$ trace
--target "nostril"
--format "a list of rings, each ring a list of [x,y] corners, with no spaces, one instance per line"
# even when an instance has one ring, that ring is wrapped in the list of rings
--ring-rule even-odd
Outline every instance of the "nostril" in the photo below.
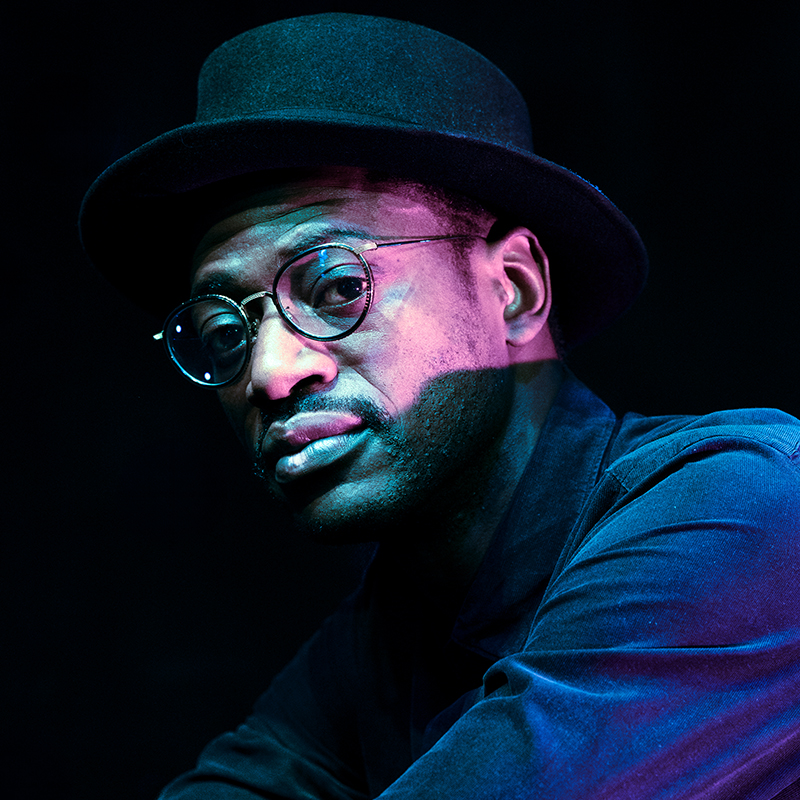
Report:
[[[311,394],[325,386],[328,386],[330,382],[322,380],[320,376],[310,375],[297,381],[286,393],[277,392],[271,395],[261,383],[255,383],[250,379],[245,390],[246,401],[254,407],[263,410],[274,406],[276,402],[292,397],[300,397]]]
[[[271,402],[287,398],[300,392],[308,392],[332,382],[338,374],[338,367],[327,342],[307,339],[289,328],[281,319],[271,318],[262,321],[258,336],[253,343],[249,371],[249,381],[246,394],[248,402],[258,407]]]

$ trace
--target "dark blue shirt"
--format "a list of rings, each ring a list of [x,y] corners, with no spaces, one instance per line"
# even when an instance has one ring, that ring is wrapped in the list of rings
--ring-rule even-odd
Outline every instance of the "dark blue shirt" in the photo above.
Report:
[[[398,575],[378,552],[362,584],[272,684],[244,725],[208,745],[195,770],[170,785],[163,798],[337,798],[514,800],[518,799],[767,800],[800,779],[800,422],[774,409],[725,411],[701,417],[618,418],[582,384],[568,376],[555,403],[510,508],[457,615],[419,603],[410,575]]]

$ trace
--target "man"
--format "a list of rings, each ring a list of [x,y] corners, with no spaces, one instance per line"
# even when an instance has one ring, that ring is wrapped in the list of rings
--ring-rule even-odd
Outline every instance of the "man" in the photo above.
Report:
[[[164,798],[759,798],[786,797],[800,775],[800,607],[796,592],[800,530],[800,423],[774,410],[723,412],[706,417],[618,418],[563,367],[562,355],[620,315],[642,288],[647,260],[632,225],[594,186],[532,153],[524,102],[498,69],[462,44],[418,26],[376,18],[334,14],[286,20],[245,33],[215,50],[201,73],[198,121],[149,143],[112,166],[92,187],[82,209],[82,236],[89,255],[124,291],[149,307],[175,306],[158,336],[181,373],[214,390],[275,499],[289,505],[300,528],[323,541],[376,541],[380,545],[360,587],[275,680],[243,727],[209,744],[194,770],[165,789]]]

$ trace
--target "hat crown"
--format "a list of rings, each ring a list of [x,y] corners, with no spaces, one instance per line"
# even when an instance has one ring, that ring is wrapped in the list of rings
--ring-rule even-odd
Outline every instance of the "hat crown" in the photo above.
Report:
[[[534,231],[549,258],[563,339],[570,348],[594,335],[622,313],[641,291],[647,271],[647,255],[634,227],[598,189],[571,172],[533,153],[527,107],[517,90],[496,66],[466,45],[424,27],[395,20],[339,13],[280,20],[229,40],[210,55],[201,73],[197,122],[167,132],[118,160],[95,181],[81,208],[81,237],[88,254],[123,292],[141,304],[165,313],[184,298],[187,266],[208,212],[243,188],[242,180],[256,186],[275,170],[308,169],[334,165],[356,167],[455,191]]]
[[[526,104],[517,89],[497,67],[466,45],[435,31],[408,22],[349,14],[331,13],[284,20],[250,30],[224,43],[209,56],[200,73],[197,122],[281,114],[290,119],[299,114],[308,119],[309,113],[347,115],[375,118],[375,125],[408,126],[465,135],[532,152],[530,121]]]

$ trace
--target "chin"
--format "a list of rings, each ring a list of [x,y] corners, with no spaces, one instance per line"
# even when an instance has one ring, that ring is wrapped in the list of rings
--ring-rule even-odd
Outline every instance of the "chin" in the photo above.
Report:
[[[357,498],[352,497],[353,492],[346,492],[340,484],[322,480],[316,475],[314,480],[307,479],[294,481],[289,484],[278,484],[271,480],[265,481],[271,501],[279,504],[290,512],[295,528],[317,542],[329,544],[347,544],[372,540],[362,533],[363,525],[363,513],[359,513],[359,504]]]
[[[346,483],[318,479],[311,481],[298,481],[278,487],[270,483],[270,494],[281,502],[290,512],[296,528],[314,541],[325,544],[353,544],[391,540],[401,536],[407,539],[411,528],[404,504],[398,501],[399,492],[371,486],[369,481]]]
[[[407,527],[404,523],[405,515],[384,503],[376,502],[376,498],[349,498],[343,501],[329,495],[324,495],[300,508],[292,509],[293,518],[298,528],[315,541],[328,544],[350,544],[385,541],[398,537]]]

